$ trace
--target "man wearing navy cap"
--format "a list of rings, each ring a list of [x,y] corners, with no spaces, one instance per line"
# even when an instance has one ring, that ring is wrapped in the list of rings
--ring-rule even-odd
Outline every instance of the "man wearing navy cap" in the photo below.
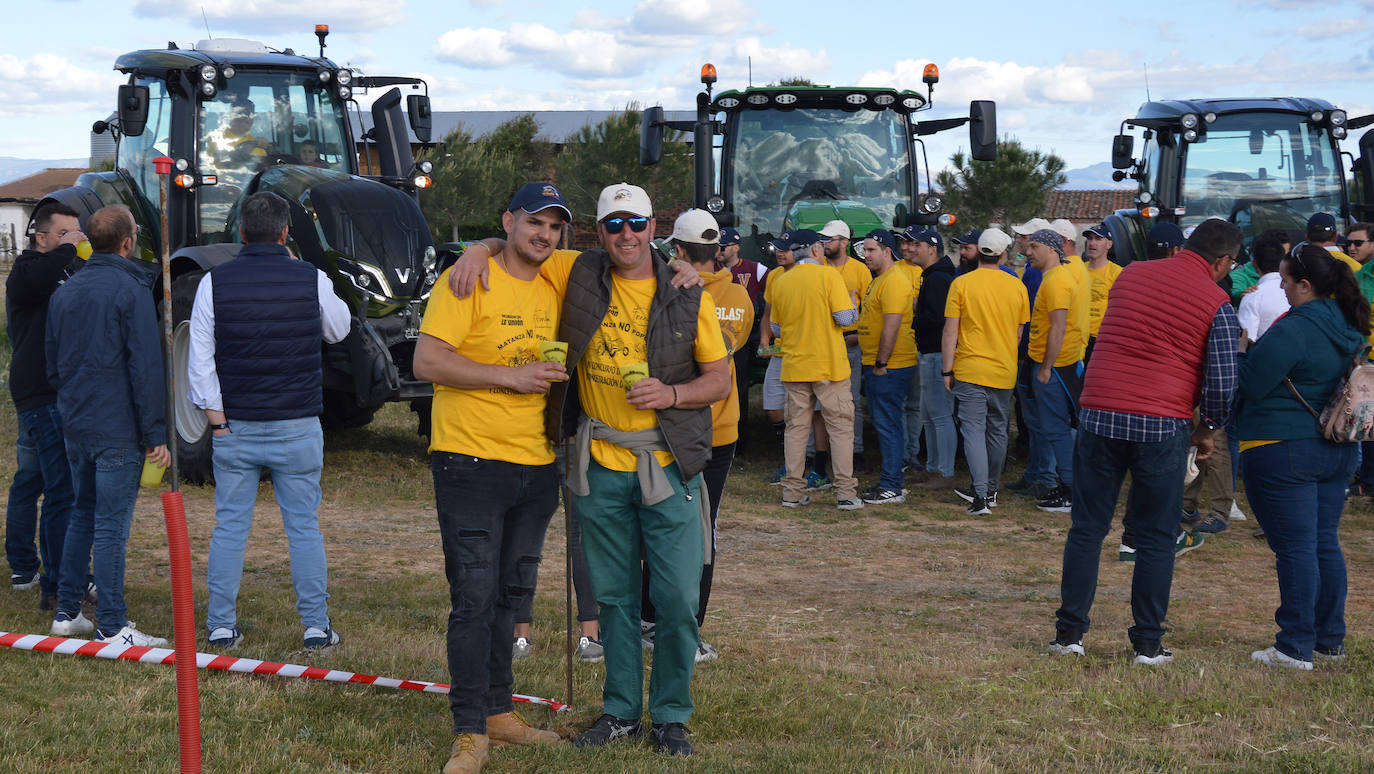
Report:
[[[863,494],[863,501],[874,504],[905,502],[902,474],[904,443],[902,412],[910,378],[915,369],[917,354],[911,323],[913,290],[905,272],[895,267],[896,242],[886,229],[874,229],[864,240],[864,257],[876,276],[866,289],[860,308],[858,336],[870,410],[880,443],[882,473],[878,484]]]
[[[1171,257],[1182,249],[1185,240],[1182,230],[1176,223],[1168,222],[1159,222],[1150,228],[1146,236],[1146,255],[1148,260],[1157,260]]]
[[[942,342],[946,302],[950,287],[956,276],[954,263],[943,254],[943,241],[936,229],[930,228],[913,235],[918,258],[923,268],[922,279],[915,306],[914,325],[919,356],[918,371],[921,384],[920,417],[927,448],[926,475],[918,486],[930,489],[952,489],[957,438],[954,423],[951,393],[945,385],[942,363]]]
[[[1086,269],[1090,281],[1089,316],[1088,340],[1083,358],[1085,364],[1089,361],[1107,308],[1109,292],[1122,270],[1121,266],[1109,260],[1113,244],[1111,234],[1104,222],[1084,230],[1085,250],[1087,261]]]
[[[853,403],[849,382],[850,368],[842,328],[856,324],[857,313],[840,274],[821,264],[824,259],[819,233],[805,229],[785,232],[773,243],[778,250],[791,250],[797,259],[794,267],[765,290],[765,298],[770,308],[771,333],[781,338],[782,355],[781,378],[786,393],[784,446],[786,473],[782,505],[795,508],[810,501],[804,494],[805,449],[812,425],[813,405],[818,402],[832,449],[844,450],[852,447]],[[859,498],[850,455],[841,453],[830,455],[838,509],[858,510],[864,506]]]
[[[1316,213],[1310,217],[1307,223],[1306,237],[1309,242],[1324,248],[1330,253],[1332,257],[1343,262],[1354,272],[1358,272],[1361,268],[1361,264],[1342,251],[1338,243],[1338,232],[1335,219],[1330,213]]]
[[[965,274],[978,268],[979,263],[978,242],[983,232],[975,229],[970,231],[963,235],[952,239],[953,243],[959,246],[959,265],[957,271],[959,275]]]

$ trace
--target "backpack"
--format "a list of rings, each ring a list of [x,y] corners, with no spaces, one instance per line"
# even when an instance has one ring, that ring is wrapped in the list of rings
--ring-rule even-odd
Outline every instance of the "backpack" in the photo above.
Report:
[[[1356,353],[1350,371],[1337,387],[1320,414],[1304,399],[1288,377],[1284,377],[1284,382],[1292,393],[1317,420],[1319,432],[1323,438],[1336,443],[1359,442],[1374,440],[1374,364],[1368,361],[1370,346],[1366,345]]]

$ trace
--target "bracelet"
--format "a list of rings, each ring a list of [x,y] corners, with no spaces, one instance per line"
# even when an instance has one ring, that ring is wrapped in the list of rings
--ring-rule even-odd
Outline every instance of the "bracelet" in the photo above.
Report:
[[[678,404],[678,394],[675,385],[670,385],[673,392],[673,400],[672,404],[669,408],[677,408]]]
[[[951,370],[947,371],[943,371],[941,372],[941,376],[946,377],[952,377],[955,373]]]

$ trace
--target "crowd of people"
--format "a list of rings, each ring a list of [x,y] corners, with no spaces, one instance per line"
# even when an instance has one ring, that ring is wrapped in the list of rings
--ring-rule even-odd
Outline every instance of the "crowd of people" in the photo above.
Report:
[[[436,509],[451,603],[446,638],[454,738],[446,773],[481,771],[495,745],[560,743],[512,711],[513,662],[531,651],[532,604],[546,529],[561,500],[567,512],[583,661],[604,661],[603,714],[572,743],[587,749],[647,734],[666,755],[690,755],[693,668],[719,655],[701,636],[714,575],[717,522],[731,464],[748,439],[749,374],[756,358],[767,359],[761,400],[785,463],[775,475],[784,508],[801,508],[829,488],[840,511],[905,503],[915,488],[987,517],[1011,491],[1029,497],[1041,511],[1070,514],[1051,654],[1083,655],[1102,551],[1127,472],[1131,473],[1119,559],[1134,563],[1129,636],[1139,665],[1173,660],[1162,640],[1175,558],[1245,515],[1234,504],[1238,476],[1277,564],[1281,598],[1274,644],[1251,655],[1259,663],[1301,669],[1344,656],[1345,568],[1337,533],[1346,493],[1374,487],[1374,449],[1325,439],[1314,418],[1370,343],[1374,226],[1356,223],[1341,238],[1332,215],[1314,214],[1303,237],[1267,231],[1243,251],[1241,231],[1222,219],[1150,228],[1142,261],[1115,263],[1111,229],[1041,219],[959,235],[954,259],[936,228],[875,229],[858,238],[844,221],[783,232],[769,244],[774,269],[741,257],[741,236],[701,209],[682,212],[665,244],[655,244],[655,207],[643,188],[623,182],[602,190],[594,217],[599,248],[557,249],[574,215],[555,184],[529,182],[501,215],[505,238],[473,242],[441,277],[419,330],[414,374],[435,385],[430,442]],[[93,254],[83,261],[75,246],[86,238],[76,212],[52,202],[35,213],[33,247],[18,258],[7,282],[7,326],[14,349],[10,384],[19,419],[19,455],[5,525],[12,588],[41,587],[40,606],[53,611],[52,634],[147,646],[166,644],[129,621],[123,599],[125,545],[143,467],[168,463],[161,354],[150,292],[154,267],[132,258],[138,228],[127,207],[104,207],[85,222]],[[238,256],[213,268],[200,283],[191,314],[187,399],[205,412],[212,434],[217,507],[207,570],[206,647],[229,651],[244,641],[235,608],[260,475],[269,472],[287,536],[304,649],[324,650],[342,641],[328,614],[327,568],[319,522],[321,346],[347,336],[350,315],[324,273],[290,255],[287,203],[268,192],[243,201]],[[1002,486],[1014,425],[1027,460],[1022,478]],[[878,443],[877,477],[868,485],[863,439],[870,424]],[[644,728],[644,650],[654,652]],[[970,479],[955,481],[960,447]]]

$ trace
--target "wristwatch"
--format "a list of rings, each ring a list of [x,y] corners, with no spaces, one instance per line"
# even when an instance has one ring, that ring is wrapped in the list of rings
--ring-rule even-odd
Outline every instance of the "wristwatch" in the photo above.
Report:
[[[210,424],[209,428],[212,432],[222,430],[229,430],[230,428],[229,424],[225,423],[221,423],[219,424]]]
[[[883,369],[887,368],[887,361],[881,361],[875,360],[873,367],[875,369]]]
[[[952,377],[955,373],[951,370],[947,371],[943,371],[941,372],[941,376],[946,377]]]

